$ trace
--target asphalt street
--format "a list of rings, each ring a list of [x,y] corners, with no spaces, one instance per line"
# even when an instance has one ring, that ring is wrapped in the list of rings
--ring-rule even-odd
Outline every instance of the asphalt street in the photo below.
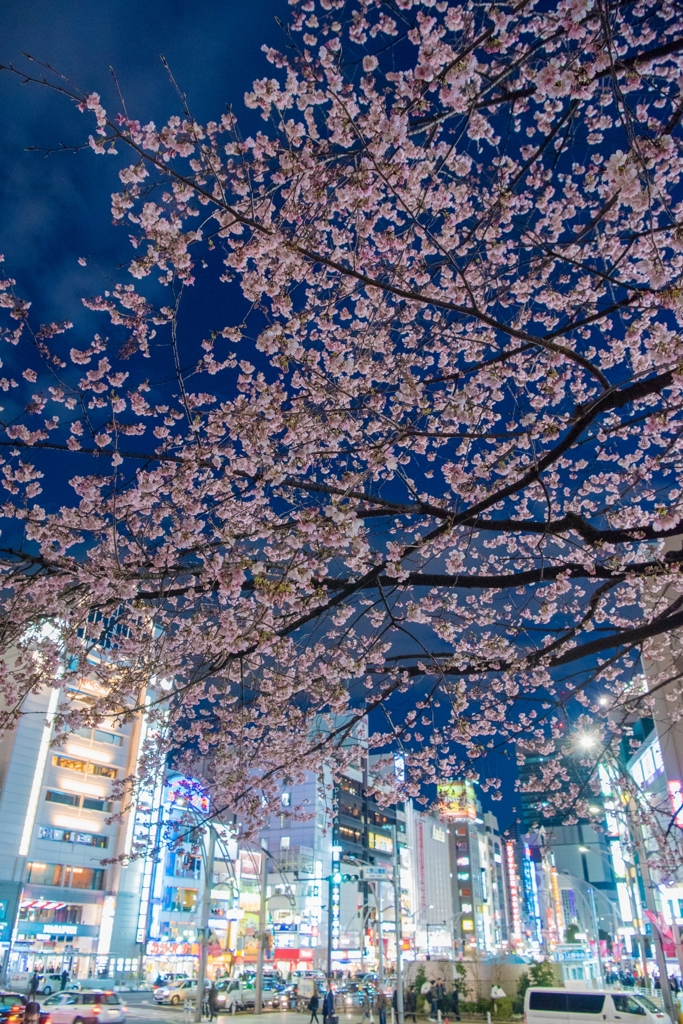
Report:
[[[144,993],[120,993],[120,997],[127,1007],[126,1016],[127,1021],[154,1024],[185,1024],[186,1019],[183,1007],[158,1006],[149,992]],[[292,1011],[269,1010],[259,1017],[253,1013],[221,1014],[218,1019],[219,1024],[252,1024],[282,1024],[308,1024],[310,1013],[303,1014]],[[362,1011],[360,1007],[356,1013],[339,1013],[340,1024],[360,1021]]]

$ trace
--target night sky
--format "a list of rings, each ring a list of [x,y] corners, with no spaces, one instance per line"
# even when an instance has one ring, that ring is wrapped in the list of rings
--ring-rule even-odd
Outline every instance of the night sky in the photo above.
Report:
[[[172,0],[35,0],[30,6],[15,1],[0,3],[0,62],[40,75],[41,69],[23,54],[49,65],[85,92],[97,91],[110,114],[122,109],[110,68],[114,71],[130,117],[162,124],[182,107],[159,57],[164,55],[193,115],[200,122],[216,118],[232,104],[245,135],[265,127],[256,112],[245,109],[242,97],[254,78],[273,73],[260,49],[263,43],[283,47],[286,41],[275,17],[288,21],[287,0],[205,0],[192,4]],[[109,197],[120,185],[117,174],[124,158],[98,157],[88,150],[79,153],[43,151],[84,145],[95,124],[67,99],[4,71],[0,75],[0,252],[6,256],[2,274],[17,279],[17,291],[32,302],[36,320],[70,319],[86,338],[97,326],[83,309],[80,297],[100,293],[126,276],[121,268],[132,257],[126,227],[112,228]],[[484,804],[498,815],[503,829],[515,822],[514,767],[504,756],[495,756],[484,773],[504,778],[504,800],[494,804],[485,795]],[[212,302],[221,304],[226,298],[197,289],[194,301],[197,322],[186,338],[190,347],[213,318]],[[2,358],[10,364],[14,354],[5,348]],[[88,259],[85,269],[78,264],[79,256]],[[12,398],[4,395],[5,408]]]

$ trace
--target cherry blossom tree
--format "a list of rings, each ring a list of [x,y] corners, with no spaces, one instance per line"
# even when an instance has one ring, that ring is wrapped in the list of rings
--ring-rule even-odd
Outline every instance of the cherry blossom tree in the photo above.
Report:
[[[628,684],[643,643],[662,643],[683,624],[683,596],[670,597],[680,570],[683,496],[683,225],[682,158],[683,16],[677,4],[588,0],[483,4],[461,0],[293,0],[281,51],[266,50],[273,69],[245,98],[263,126],[245,138],[233,108],[200,125],[179,93],[177,114],[161,127],[104,105],[37,62],[9,70],[36,85],[59,90],[93,121],[88,160],[119,160],[121,188],[112,198],[113,222],[130,233],[133,259],[117,285],[84,301],[93,318],[90,336],[66,323],[35,325],[20,283],[2,282],[7,410],[0,438],[4,494],[2,683],[11,728],[27,691],[48,682],[63,687],[62,728],[138,710],[145,703],[158,728],[142,774],[170,755],[177,763],[206,758],[220,806],[238,806],[254,820],[283,777],[352,759],[368,719],[372,746],[404,750],[408,795],[436,777],[466,771],[495,793],[501,782],[487,771],[487,755],[518,741],[549,752],[579,710],[594,725],[607,691],[610,707],[634,700]],[[184,301],[211,280],[213,328],[184,364]],[[54,482],[67,478],[73,500],[53,503]],[[589,793],[563,795],[583,814]],[[87,705],[68,696],[79,686],[88,690]]]

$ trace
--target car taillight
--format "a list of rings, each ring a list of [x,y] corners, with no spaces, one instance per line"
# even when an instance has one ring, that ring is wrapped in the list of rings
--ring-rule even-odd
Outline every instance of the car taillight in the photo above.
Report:
[[[92,1008],[92,1012],[96,1014],[100,1012],[102,1008],[101,1005],[93,1005]]]
[[[52,1024],[51,1016],[49,1015],[48,1015],[43,1023],[44,1024]]]

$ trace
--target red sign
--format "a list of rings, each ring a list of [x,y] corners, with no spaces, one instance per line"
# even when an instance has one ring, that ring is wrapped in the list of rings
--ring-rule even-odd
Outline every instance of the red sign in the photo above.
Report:
[[[292,961],[307,960],[313,960],[313,949],[309,948],[296,949],[288,948],[276,948],[273,955],[273,959],[278,960]]]

